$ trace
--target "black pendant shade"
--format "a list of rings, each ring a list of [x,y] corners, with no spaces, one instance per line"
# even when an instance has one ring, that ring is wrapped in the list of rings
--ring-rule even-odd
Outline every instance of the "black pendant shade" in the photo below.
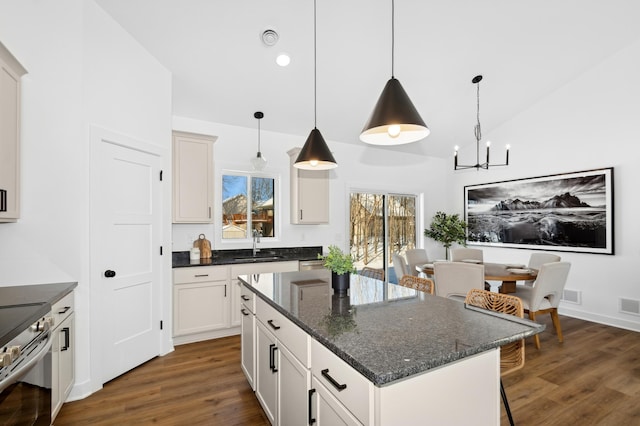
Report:
[[[323,137],[318,129],[314,128],[310,133],[295,162],[294,165],[297,168],[309,170],[326,170],[336,168],[337,164]]]
[[[398,79],[392,77],[386,84],[371,115],[360,136],[361,141],[374,145],[399,145],[414,142],[424,138],[431,132],[424,122],[407,94]],[[397,127],[390,129],[393,125]]]

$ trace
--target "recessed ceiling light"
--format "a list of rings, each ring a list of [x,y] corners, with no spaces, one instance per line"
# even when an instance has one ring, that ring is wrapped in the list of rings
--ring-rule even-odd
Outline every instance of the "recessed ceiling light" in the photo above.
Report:
[[[288,54],[284,53],[282,53],[278,55],[276,59],[276,62],[279,66],[284,67],[288,66],[291,60]]]

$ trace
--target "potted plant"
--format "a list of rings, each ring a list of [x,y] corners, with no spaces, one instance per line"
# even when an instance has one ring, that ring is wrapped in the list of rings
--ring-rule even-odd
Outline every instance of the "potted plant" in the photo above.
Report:
[[[424,235],[429,238],[442,243],[446,251],[446,258],[449,259],[449,249],[453,242],[466,246],[466,233],[467,225],[465,221],[461,219],[458,214],[447,215],[445,212],[438,211],[433,218],[429,229],[424,229]]]
[[[329,253],[325,255],[318,254],[318,259],[324,260],[324,266],[332,271],[332,288],[334,289],[334,293],[340,296],[346,296],[350,281],[350,274],[357,272],[355,267],[353,257],[349,254],[343,253],[341,249],[334,245],[329,245]]]

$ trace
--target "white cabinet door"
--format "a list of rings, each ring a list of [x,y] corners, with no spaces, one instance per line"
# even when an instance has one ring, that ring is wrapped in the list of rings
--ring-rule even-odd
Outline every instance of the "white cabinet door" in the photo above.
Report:
[[[230,326],[237,326],[241,325],[242,318],[241,309],[241,284],[239,280],[234,277],[231,281],[231,321]]]
[[[182,284],[174,284],[174,336],[209,331],[228,327],[229,320],[228,311],[229,307],[228,298],[228,286],[226,281],[209,281],[205,282]]]
[[[62,405],[70,393],[75,380],[75,359],[74,355],[75,349],[75,339],[74,335],[75,325],[75,314],[73,313],[59,326],[60,352],[58,368],[60,373],[58,374],[61,403]]]
[[[247,307],[243,305],[241,309],[241,367],[251,387],[254,391],[256,390],[254,376],[255,378],[255,332],[256,322],[255,317],[251,311]]]
[[[0,42],[0,222],[15,222],[20,216],[20,102],[21,98],[20,89],[20,77],[26,72],[11,53]]]
[[[312,394],[310,398],[312,405],[312,409],[310,414],[316,421],[316,426],[361,426],[362,424],[318,381],[312,376]]]
[[[271,424],[276,424],[277,414],[277,394],[278,378],[277,351],[278,351],[276,339],[259,321],[256,321],[256,396],[264,410]]]
[[[325,170],[303,170],[293,167],[300,149],[295,148],[288,151],[290,158],[290,203],[291,207],[290,220],[291,224],[320,224],[329,223],[329,171]]]
[[[211,223],[213,219],[213,144],[217,138],[212,136],[193,134],[181,132],[173,132],[173,223]]]
[[[297,425],[304,425],[308,424],[309,403],[308,392],[310,388],[310,380],[311,374],[284,345],[278,344],[278,372],[279,376],[278,391],[278,424],[282,426]]]

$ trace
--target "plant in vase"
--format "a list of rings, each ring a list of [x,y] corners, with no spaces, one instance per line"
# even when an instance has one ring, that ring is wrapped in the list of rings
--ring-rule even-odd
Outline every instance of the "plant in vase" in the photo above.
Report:
[[[346,296],[350,281],[350,273],[356,273],[357,271],[354,265],[354,260],[350,254],[343,253],[341,249],[333,244],[328,247],[329,251],[328,255],[318,255],[318,259],[324,260],[324,266],[332,271],[332,286],[334,293],[342,296]]]
[[[433,218],[429,229],[424,229],[424,236],[436,240],[444,245],[446,253],[446,258],[449,259],[449,249],[453,242],[466,246],[466,237],[467,223],[460,218],[458,214],[454,214],[448,215],[444,212],[438,211]]]

